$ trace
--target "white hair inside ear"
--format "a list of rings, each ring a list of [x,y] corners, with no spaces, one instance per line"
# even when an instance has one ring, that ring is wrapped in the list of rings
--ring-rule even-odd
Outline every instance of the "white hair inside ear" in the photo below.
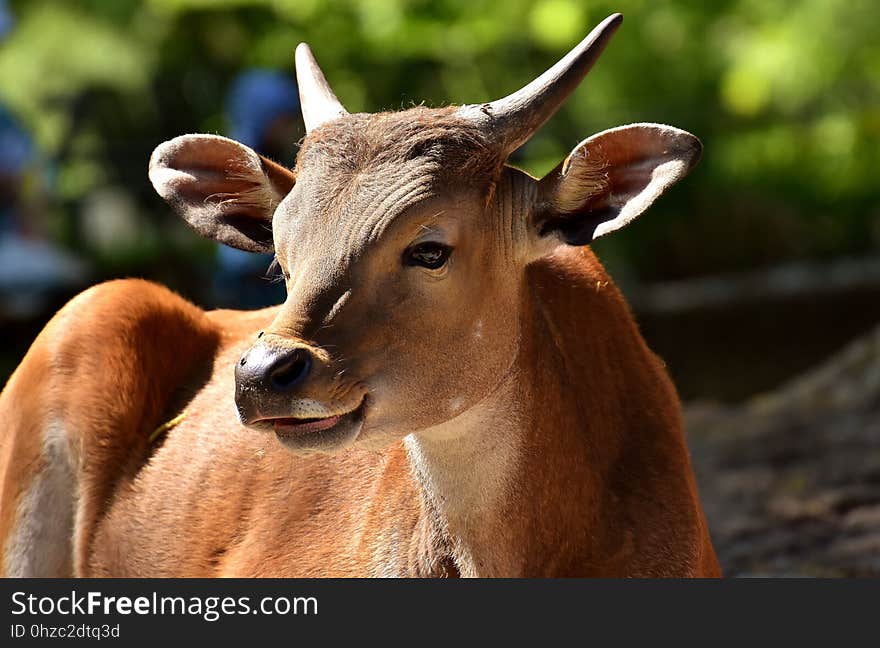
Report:
[[[687,175],[700,159],[702,146],[696,137],[680,129],[658,124],[633,124],[604,131],[581,142],[562,163],[540,181],[539,190],[542,204],[549,206],[534,223],[541,237],[553,236],[561,242],[572,245],[585,245],[599,237],[620,229],[642,214],[672,185]]]

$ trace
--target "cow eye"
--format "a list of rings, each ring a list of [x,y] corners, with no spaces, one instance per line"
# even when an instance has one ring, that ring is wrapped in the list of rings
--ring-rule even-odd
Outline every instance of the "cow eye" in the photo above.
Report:
[[[439,243],[424,242],[411,247],[404,253],[404,262],[406,265],[419,266],[434,270],[441,268],[446,264],[452,250],[450,247]]]

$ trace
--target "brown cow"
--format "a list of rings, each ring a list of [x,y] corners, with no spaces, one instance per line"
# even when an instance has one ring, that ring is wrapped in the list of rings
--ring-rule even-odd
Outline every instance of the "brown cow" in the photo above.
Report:
[[[552,115],[585,75],[622,19],[611,15],[557,65],[510,97],[486,104],[375,114],[348,114],[336,99],[305,44],[297,49],[297,69],[307,133],[293,172],[233,141],[212,135],[186,135],[158,146],[149,165],[154,186],[198,232],[238,248],[276,253],[289,293],[283,306],[254,312],[203,311],[161,287],[138,280],[104,283],[74,298],[43,330],[0,396],[2,430],[0,525],[3,571],[9,576],[406,576],[716,576],[719,572],[691,471],[680,419],[680,402],[662,364],[647,348],[622,297],[586,245],[632,220],[697,163],[702,147],[693,135],[667,126],[639,124],[609,130],[585,140],[541,181],[505,164],[505,159]]]

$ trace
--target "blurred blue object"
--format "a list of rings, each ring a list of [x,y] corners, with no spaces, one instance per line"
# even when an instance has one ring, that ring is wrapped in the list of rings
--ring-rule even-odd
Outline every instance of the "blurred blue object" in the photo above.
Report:
[[[24,237],[13,232],[8,232],[0,236],[0,318],[12,318],[31,317],[40,312],[54,295],[84,285],[88,279],[88,269],[83,262],[71,254],[44,240]]]
[[[80,285],[86,280],[87,272],[85,264],[73,255],[59,248],[49,241],[23,235],[33,224],[27,221],[27,213],[22,213],[23,188],[39,171],[39,159],[32,139],[7,108],[0,104],[0,198],[0,319],[26,317],[31,317],[43,309],[53,295]],[[0,5],[0,30],[3,26],[3,5]]]
[[[21,174],[34,158],[34,148],[32,139],[6,107],[0,104],[0,174],[12,176]]]
[[[274,121],[283,115],[300,114],[300,105],[297,86],[291,78],[278,71],[261,69],[254,69],[241,73],[234,82],[227,97],[227,118],[231,126],[230,137],[259,151],[267,130]]]

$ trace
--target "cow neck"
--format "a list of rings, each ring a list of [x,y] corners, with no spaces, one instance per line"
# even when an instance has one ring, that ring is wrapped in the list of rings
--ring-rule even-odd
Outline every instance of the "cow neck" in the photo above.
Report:
[[[452,549],[457,566],[463,576],[520,575],[568,570],[587,549],[572,538],[589,538],[590,532],[586,525],[591,516],[591,492],[597,492],[599,476],[589,470],[587,441],[578,407],[572,401],[578,391],[569,384],[572,377],[559,374],[561,348],[551,351],[552,361],[535,362],[535,349],[551,335],[541,314],[523,329],[523,343],[511,368],[490,395],[449,422],[406,438],[409,460],[425,502]],[[555,537],[564,532],[567,540]]]

